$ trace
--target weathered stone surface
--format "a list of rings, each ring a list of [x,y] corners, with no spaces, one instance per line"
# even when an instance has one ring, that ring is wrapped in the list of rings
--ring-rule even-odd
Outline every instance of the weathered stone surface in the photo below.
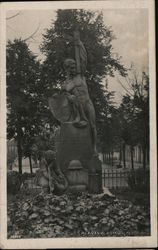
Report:
[[[65,172],[67,171],[70,161],[75,160],[76,160],[80,161],[84,169],[88,169],[89,163],[92,157],[92,152],[93,152],[91,139],[90,130],[88,126],[84,128],[77,128],[71,123],[65,123],[61,125],[60,134],[57,139],[57,144],[56,142],[57,148],[57,161],[62,171]]]
[[[88,185],[88,171],[84,170],[85,169],[81,169],[79,170],[68,170],[66,175],[69,183],[69,185],[74,185],[83,184]]]
[[[91,173],[89,174],[88,187],[88,191],[91,193],[102,193],[102,181],[101,176],[97,173]]]
[[[91,138],[90,130],[89,126],[82,128],[77,128],[73,126],[73,123],[65,123],[61,125],[60,134],[59,134],[56,142],[57,152],[57,161],[61,169],[66,176],[68,180],[69,186],[81,185],[85,185],[85,189],[88,189],[90,193],[102,193],[102,170],[101,163],[97,156],[93,156],[93,148]],[[73,188],[69,188],[69,190],[71,189]]]
[[[78,160],[74,160],[70,161],[68,168],[70,170],[78,170],[83,168],[81,162]]]
[[[102,171],[101,162],[98,158],[98,156],[93,156],[89,164],[90,164],[89,167],[88,189],[90,193],[102,193],[103,189],[102,191]]]
[[[70,193],[68,192],[73,193],[78,193],[85,192],[87,189],[87,185],[81,184],[77,184],[79,185],[76,184],[74,185],[69,185],[68,190],[67,188],[67,193]]]
[[[86,186],[85,187],[86,190],[88,186],[88,170],[83,168],[80,162],[81,161],[79,161],[74,160],[70,162],[68,169],[66,173],[67,181],[68,179],[69,186],[73,186],[77,185],[76,186],[82,185]],[[80,188],[79,186],[79,190],[80,192]],[[77,191],[77,186],[76,189]]]
[[[72,109],[70,104],[69,106],[68,100],[65,94],[60,94],[62,95],[55,95],[48,99],[49,105],[49,107],[51,111],[52,112],[54,117],[61,122],[63,122],[70,121],[71,119]]]
[[[93,155],[89,163],[89,173],[98,173],[98,174],[102,173],[102,168],[101,164],[102,164],[97,155]]]

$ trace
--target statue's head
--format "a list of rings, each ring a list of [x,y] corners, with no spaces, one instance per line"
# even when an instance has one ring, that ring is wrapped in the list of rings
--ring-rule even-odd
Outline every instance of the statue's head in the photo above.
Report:
[[[47,162],[48,163],[49,163],[54,160],[55,160],[56,156],[56,153],[55,152],[51,150],[46,150],[48,151],[45,151],[44,155]]]
[[[67,74],[72,75],[72,76],[76,74],[76,63],[74,59],[69,58],[65,60],[64,63],[64,68],[67,73]]]

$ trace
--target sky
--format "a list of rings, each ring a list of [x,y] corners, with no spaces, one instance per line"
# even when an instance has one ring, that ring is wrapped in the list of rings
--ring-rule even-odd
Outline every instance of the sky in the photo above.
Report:
[[[148,9],[102,9],[103,14],[103,18],[105,25],[111,27],[112,31],[116,38],[112,41],[114,55],[121,56],[121,62],[125,67],[129,68],[132,62],[139,73],[143,70],[148,71],[148,58],[149,54],[148,47]],[[28,44],[30,49],[42,60],[42,56],[39,47],[42,41],[42,36],[50,26],[52,22],[56,18],[56,14],[54,10],[19,10],[17,11],[7,11],[7,18],[17,14],[19,14],[13,18],[7,19],[6,23],[6,27],[7,39],[13,40],[16,38],[20,38],[25,39],[30,35],[39,27],[38,31],[34,37],[34,40],[29,40]],[[118,79],[126,86],[126,82],[116,71],[115,78],[108,77],[109,85],[109,90],[116,92],[115,96],[115,100],[118,105],[125,91],[120,84]]]

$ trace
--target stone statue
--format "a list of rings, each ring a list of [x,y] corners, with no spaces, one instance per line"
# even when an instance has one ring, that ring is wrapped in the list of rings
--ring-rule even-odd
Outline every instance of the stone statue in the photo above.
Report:
[[[88,89],[84,75],[85,71],[87,58],[85,48],[80,40],[78,32],[74,32],[75,44],[75,49],[76,61],[73,59],[66,59],[64,62],[64,66],[66,73],[66,80],[62,83],[61,90],[62,94],[60,97],[56,95],[49,99],[49,105],[51,110],[56,118],[61,122],[73,122],[74,126],[82,128],[89,125],[90,127],[92,138],[93,147],[94,155],[97,155],[97,151],[96,144],[97,137],[95,117],[95,112],[94,107],[91,100],[89,96]],[[59,106],[62,107],[60,110]]]
[[[43,191],[54,193],[58,193],[57,194],[64,192],[67,189],[68,185],[67,179],[65,177],[61,171],[56,161],[55,157],[55,153],[51,150],[47,150],[44,154],[40,162],[40,169],[36,172],[35,183],[37,185],[41,186],[43,189]]]
[[[50,109],[54,116],[60,123],[60,129],[56,135],[55,144],[57,155],[57,163],[67,180],[68,184],[67,192],[80,192],[88,190],[90,192],[97,193],[102,192],[102,174],[101,163],[99,162],[96,145],[97,137],[95,117],[95,110],[89,95],[85,77],[85,73],[87,61],[87,55],[83,44],[80,39],[78,32],[74,32],[74,37],[75,59],[69,58],[64,61],[64,67],[66,74],[66,79],[61,85],[61,89],[60,93],[54,95],[48,100]]]

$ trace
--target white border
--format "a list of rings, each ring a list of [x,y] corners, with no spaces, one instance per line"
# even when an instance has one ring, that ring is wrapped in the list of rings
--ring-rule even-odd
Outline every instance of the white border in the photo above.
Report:
[[[103,248],[130,248],[134,247],[137,248],[144,247],[149,248],[157,246],[157,165],[156,132],[156,84],[155,71],[156,73],[155,64],[155,23],[154,0],[112,0],[110,1],[67,1],[49,2],[45,1],[41,2],[11,2],[1,3],[0,8],[0,33],[1,37],[0,44],[1,53],[0,62],[0,68],[1,72],[0,79],[0,150],[0,171],[1,175],[0,188],[1,193],[0,198],[0,209],[1,207],[0,222],[1,248],[22,249],[28,249],[61,248]],[[51,9],[57,9],[59,8],[66,9],[66,8],[111,9],[123,9],[127,8],[134,9],[147,8],[149,11],[149,61],[150,91],[150,168],[150,176],[151,184],[150,182],[151,202],[151,236],[147,237],[116,237],[74,238],[32,239],[7,239],[7,227],[6,223],[7,219],[6,208],[6,137],[6,76],[5,78],[6,64],[6,33],[5,16],[7,10],[19,10],[24,9],[33,10],[44,9],[42,10]]]

